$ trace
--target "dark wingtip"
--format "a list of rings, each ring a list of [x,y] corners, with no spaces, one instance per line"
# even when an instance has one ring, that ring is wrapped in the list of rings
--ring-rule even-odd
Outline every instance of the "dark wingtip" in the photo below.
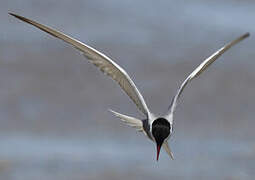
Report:
[[[8,14],[23,21],[28,21],[28,19],[24,18],[26,17],[20,16],[19,15],[9,12],[8,13]]]
[[[244,34],[243,37],[244,38],[246,38],[250,36],[250,33],[248,32]]]
[[[9,15],[16,17],[17,17],[19,16],[11,12],[8,12]]]

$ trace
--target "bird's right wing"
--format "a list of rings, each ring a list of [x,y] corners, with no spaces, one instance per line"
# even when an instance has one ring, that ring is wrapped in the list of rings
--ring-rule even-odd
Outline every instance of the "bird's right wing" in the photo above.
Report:
[[[84,55],[89,61],[90,62],[100,69],[103,73],[107,75],[117,82],[124,91],[132,100],[137,106],[139,110],[145,114],[148,117],[150,114],[149,110],[146,104],[144,99],[137,88],[134,83],[124,69],[122,68],[107,56],[89,46],[73,38],[68,36],[61,32],[53,29],[49,27],[38,23],[34,21],[18,15],[12,13],[8,13],[11,15],[44,31],[55,37],[60,39],[73,46],[77,49],[84,54]]]
[[[167,114],[167,118],[172,120],[172,117],[177,105],[179,99],[184,89],[189,82],[196,77],[197,77],[206,69],[217,59],[225,52],[233,46],[242,40],[248,37],[249,37],[249,33],[247,33],[227,44],[213,54],[202,62],[185,80],[181,85],[173,99],[170,106],[169,110]]]

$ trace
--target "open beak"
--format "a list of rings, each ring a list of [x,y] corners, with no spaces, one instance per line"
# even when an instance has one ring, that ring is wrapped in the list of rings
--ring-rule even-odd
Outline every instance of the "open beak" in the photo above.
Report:
[[[157,161],[158,161],[161,148],[161,145],[157,145]]]

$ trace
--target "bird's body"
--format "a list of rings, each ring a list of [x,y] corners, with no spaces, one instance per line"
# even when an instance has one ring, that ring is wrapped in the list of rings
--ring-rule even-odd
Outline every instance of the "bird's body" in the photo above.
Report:
[[[51,28],[21,16],[12,13],[8,13],[11,15],[40,29],[70,44],[80,51],[90,62],[99,68],[102,72],[110,77],[117,82],[124,91],[131,99],[135,103],[137,107],[146,117],[146,118],[142,120],[132,117],[110,110],[114,115],[118,117],[127,124],[135,128],[139,131],[141,131],[151,140],[156,143],[157,151],[157,161],[159,156],[161,145],[173,160],[173,155],[171,150],[168,144],[168,140],[171,136],[173,132],[173,115],[177,105],[179,98],[187,84],[193,79],[198,76],[210,65],[220,56],[227,50],[234,45],[249,36],[249,33],[244,34],[235,40],[227,44],[213,54],[202,62],[184,81],[181,85],[173,99],[165,116],[157,116],[152,113],[148,108],[143,97],[125,70],[108,57],[100,52],[89,46],[77,40]]]

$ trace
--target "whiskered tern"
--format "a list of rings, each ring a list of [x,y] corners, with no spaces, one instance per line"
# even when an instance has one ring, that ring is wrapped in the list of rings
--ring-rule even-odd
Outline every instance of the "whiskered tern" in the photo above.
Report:
[[[142,120],[129,116],[110,110],[113,114],[132,127],[136,128],[138,131],[142,131],[146,136],[156,144],[157,154],[156,158],[158,162],[160,150],[162,146],[170,157],[173,159],[173,154],[168,143],[168,140],[173,132],[173,115],[181,95],[184,89],[189,82],[196,77],[197,77],[208,67],[226,51],[234,45],[246,38],[249,37],[249,33],[246,33],[221,48],[202,62],[184,81],[181,85],[176,94],[173,98],[170,105],[167,113],[163,116],[156,116],[155,114],[151,113],[147,106],[143,97],[126,71],[111,59],[102,53],[91,47],[61,32],[44,25],[37,22],[21,16],[12,13],[8,13],[11,15],[44,31],[55,37],[60,39],[73,46],[81,52],[88,60],[90,62],[100,69],[103,73],[107,75],[117,82],[123,90],[131,99],[135,103],[137,107],[146,117],[146,118]]]

